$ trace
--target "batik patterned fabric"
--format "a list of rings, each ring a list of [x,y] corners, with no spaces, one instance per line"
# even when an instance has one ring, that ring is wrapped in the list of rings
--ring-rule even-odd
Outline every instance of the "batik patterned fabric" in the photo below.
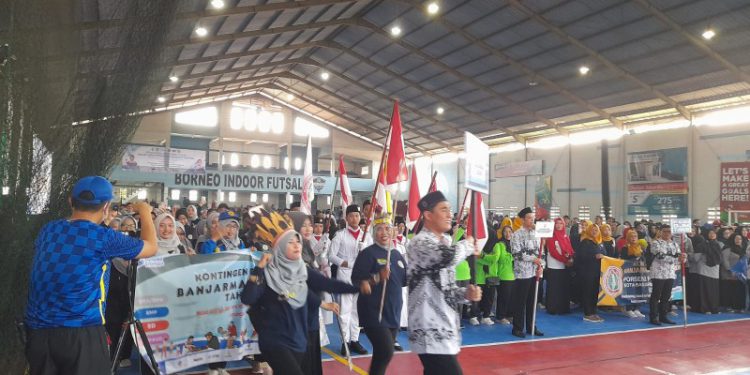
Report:
[[[650,275],[651,279],[674,279],[676,270],[679,265],[679,259],[680,251],[676,243],[672,241],[665,241],[660,239],[658,240],[654,240],[651,245],[651,251],[654,257],[650,270]]]
[[[526,279],[535,277],[537,266],[533,263],[538,257],[540,246],[540,240],[535,237],[535,231],[522,228],[514,232],[511,241],[511,253],[514,259],[514,274],[516,279]]]
[[[458,313],[458,304],[466,302],[465,297],[466,288],[459,288],[455,281],[455,266],[474,252],[473,245],[463,241],[451,246],[451,238],[445,234],[438,235],[424,229],[410,241],[407,252],[409,294],[408,301],[408,323],[410,347],[413,352],[420,354],[441,354],[454,355],[460,351],[460,317]]]

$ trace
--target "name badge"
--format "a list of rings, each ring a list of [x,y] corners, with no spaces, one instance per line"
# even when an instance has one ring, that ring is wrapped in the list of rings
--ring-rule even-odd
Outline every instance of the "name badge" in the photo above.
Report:
[[[378,265],[382,266],[386,265],[387,259],[384,258],[381,258],[377,259],[377,261]]]

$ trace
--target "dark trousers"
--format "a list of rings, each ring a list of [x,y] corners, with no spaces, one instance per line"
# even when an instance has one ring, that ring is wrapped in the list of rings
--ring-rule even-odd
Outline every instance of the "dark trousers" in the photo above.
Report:
[[[495,302],[496,287],[492,285],[481,285],[482,293],[482,297],[480,303],[480,309],[482,317],[489,318],[491,313],[492,307]]]
[[[598,270],[587,270],[587,272],[583,274],[579,273],[581,292],[581,303],[586,316],[597,314],[597,305],[599,289],[599,277],[600,271]]]
[[[670,310],[670,300],[674,279],[651,279],[652,283],[652,291],[649,303],[650,303],[650,318],[651,320],[666,318],[667,314]]]
[[[111,364],[106,329],[102,326],[91,326],[93,327],[68,328],[28,329],[25,352],[27,360],[30,366],[30,375],[54,375],[61,374],[72,375],[109,374],[111,370]]]
[[[128,288],[128,277],[115,269],[112,269],[110,277],[110,284],[107,296],[107,303],[105,311],[105,316],[106,320],[105,327],[112,344],[111,352],[111,356],[115,356],[115,351],[121,334],[123,334],[123,325],[129,317],[130,307]],[[113,361],[117,361],[131,357],[132,337],[129,332],[125,332],[126,336],[123,343],[123,348],[121,349],[120,358],[112,358]]]
[[[321,349],[320,340],[320,330],[309,330],[307,337],[307,350],[304,355],[301,367],[306,375],[322,375]]]
[[[278,346],[271,348],[266,348],[262,352],[264,358],[272,369],[274,374],[295,375],[304,375],[302,368],[302,364],[304,353],[295,352],[288,348]]]
[[[419,357],[424,369],[423,375],[462,375],[463,373],[456,355],[419,354]]]
[[[705,313],[710,312],[715,314],[719,312],[719,297],[720,283],[719,279],[710,278],[699,274],[698,279],[698,287],[693,288],[698,289],[698,293],[700,301],[700,311]]]
[[[533,310],[535,303],[534,296],[535,278],[530,278],[526,279],[516,279],[514,283],[513,295],[512,300],[513,298],[513,331],[523,331],[525,326],[526,331],[530,333],[532,332],[532,326]]]
[[[512,316],[511,304],[512,292],[514,281],[500,281],[499,285],[496,286],[497,294],[496,312],[495,315],[496,319],[509,318]]]
[[[394,350],[394,340],[396,329],[378,326],[376,327],[365,327],[364,330],[373,347],[373,355],[369,371],[369,375],[382,375],[386,373],[386,370],[393,356]]]

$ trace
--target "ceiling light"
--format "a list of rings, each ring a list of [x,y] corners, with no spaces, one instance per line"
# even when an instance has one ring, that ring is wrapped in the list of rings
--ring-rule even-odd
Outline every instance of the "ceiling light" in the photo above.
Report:
[[[442,115],[444,112],[444,108],[442,107],[437,107],[436,112],[438,115]]]
[[[195,29],[195,33],[200,37],[203,37],[207,35],[208,34],[208,30],[204,27],[199,27]]]
[[[177,76],[173,75],[169,77],[169,80],[174,83],[178,82],[179,78]]]
[[[436,2],[432,2],[428,4],[427,8],[427,12],[432,15],[437,14],[437,13],[439,10],[439,6]]]
[[[325,81],[327,81],[328,80],[330,76],[328,72],[322,72],[321,74],[321,78]]]
[[[528,84],[529,84],[529,86],[533,87],[538,85],[538,82],[534,81],[530,81]]]
[[[586,75],[590,72],[590,68],[589,67],[584,65],[584,66],[579,67],[578,72],[579,70],[580,75]]]
[[[716,33],[713,29],[709,28],[710,29],[707,29],[701,34],[702,36],[705,40],[710,40],[715,37]]]
[[[401,34],[402,30],[399,26],[393,26],[390,30],[391,35],[394,36],[398,36]]]
[[[286,97],[288,101],[294,100],[294,98],[295,98],[293,94],[287,94]]]
[[[224,8],[225,4],[226,3],[222,0],[212,0],[211,2],[211,6],[216,9],[220,9]]]
[[[158,96],[160,97],[157,97],[157,101],[160,103],[164,103],[166,100],[166,98],[162,96]]]

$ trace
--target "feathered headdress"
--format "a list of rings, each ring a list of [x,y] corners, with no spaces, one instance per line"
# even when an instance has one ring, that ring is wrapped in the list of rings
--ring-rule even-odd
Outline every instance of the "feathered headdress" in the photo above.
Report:
[[[283,216],[276,212],[270,212],[259,206],[249,209],[249,213],[256,223],[256,236],[262,241],[273,247],[277,239],[281,237],[281,235],[290,230],[295,230]]]

